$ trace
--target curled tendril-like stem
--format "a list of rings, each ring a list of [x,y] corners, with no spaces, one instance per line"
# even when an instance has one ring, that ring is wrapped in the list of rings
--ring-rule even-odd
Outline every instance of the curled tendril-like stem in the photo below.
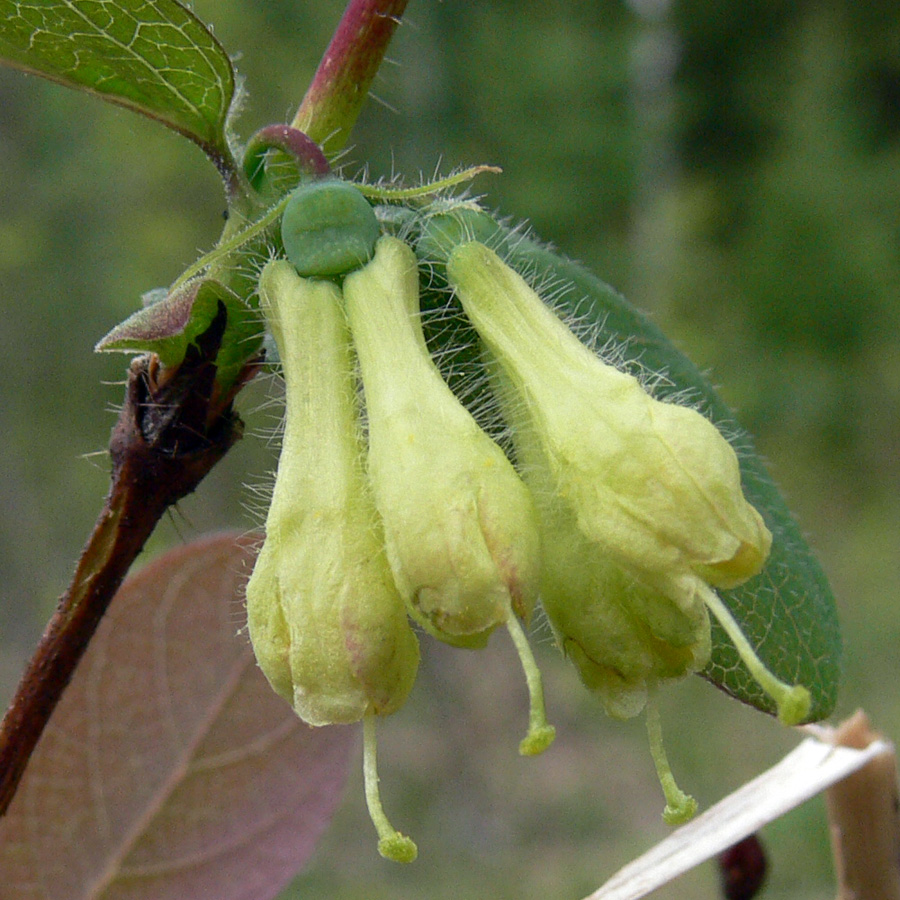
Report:
[[[293,159],[301,176],[312,177],[322,177],[331,173],[330,164],[318,144],[301,131],[286,124],[273,124],[260,129],[249,141],[245,150],[243,160],[244,173],[252,187],[257,190],[261,187],[265,173],[265,158],[267,151],[274,149],[281,150]]]

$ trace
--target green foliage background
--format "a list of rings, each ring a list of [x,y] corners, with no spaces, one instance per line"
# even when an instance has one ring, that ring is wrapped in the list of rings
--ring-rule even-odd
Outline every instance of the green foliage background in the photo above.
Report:
[[[375,92],[393,109],[372,102],[360,122],[346,169],[368,162],[371,177],[491,162],[506,171],[477,185],[503,213],[530,221],[538,234],[587,264],[647,310],[715,380],[759,443],[819,554],[839,599],[846,638],[846,674],[838,714],[863,706],[888,735],[900,735],[896,682],[900,509],[900,10],[878,0],[802,2],[779,0],[686,0],[680,3],[483,0],[478,4],[413,0]],[[0,496],[0,682],[5,698],[67,578],[108,483],[105,448],[119,398],[127,357],[93,357],[93,342],[138,306],[140,293],[169,282],[217,237],[224,205],[216,174],[195,147],[135,116],[16,72],[0,71]],[[380,861],[362,806],[360,778],[353,778],[344,809],[293,896],[476,898],[580,897],[663,834],[658,793],[640,723],[611,723],[557,659],[545,631],[539,646],[558,743],[541,759],[519,760],[515,751],[524,726],[524,689],[515,659],[501,636],[479,654],[428,645],[422,678],[409,707],[381,727],[383,792],[392,818],[420,841],[421,861],[406,870]],[[196,0],[194,7],[238,60],[249,94],[237,127],[245,137],[266,122],[290,119],[342,10],[341,0]],[[797,737],[694,679],[667,692],[662,706],[673,764],[682,784],[707,805],[778,758]],[[154,539],[157,549],[210,528],[254,525],[242,483],[261,479],[273,462],[266,443],[250,435]],[[765,831],[774,866],[766,897],[800,900],[833,894],[822,803],[815,801]],[[716,897],[715,871],[708,866],[656,894],[664,898]],[[273,425],[261,385],[242,404],[252,433]]]

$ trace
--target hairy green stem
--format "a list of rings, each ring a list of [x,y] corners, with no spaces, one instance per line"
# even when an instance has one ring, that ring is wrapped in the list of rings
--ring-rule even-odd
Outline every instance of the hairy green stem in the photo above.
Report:
[[[376,201],[387,202],[420,201],[425,202],[430,199],[436,194],[458,186],[474,178],[479,174],[486,173],[498,174],[503,171],[499,167],[487,165],[477,165],[465,169],[446,177],[414,187],[402,188],[394,188],[377,184],[357,184],[356,186],[363,195]]]
[[[169,290],[170,294],[190,280],[204,271],[213,267],[218,263],[224,263],[229,255],[238,250],[278,221],[291,196],[287,195],[267,211],[258,219],[240,230],[232,233],[228,237],[224,237],[215,248],[202,256],[186,269],[171,286]]]

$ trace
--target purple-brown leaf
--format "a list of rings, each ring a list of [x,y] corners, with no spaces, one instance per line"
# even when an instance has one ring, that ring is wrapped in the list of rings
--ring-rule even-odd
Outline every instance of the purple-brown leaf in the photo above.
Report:
[[[263,900],[276,896],[306,860],[331,816],[342,791],[355,730],[339,727],[309,729],[271,689],[256,665],[244,634],[243,588],[253,562],[252,542],[232,534],[210,537],[169,552],[124,582],[36,749],[19,791],[0,827],[0,899],[7,900]]]

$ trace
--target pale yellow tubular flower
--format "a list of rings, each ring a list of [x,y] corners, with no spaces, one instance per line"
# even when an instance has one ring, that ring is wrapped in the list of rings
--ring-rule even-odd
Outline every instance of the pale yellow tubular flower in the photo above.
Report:
[[[625,719],[641,713],[650,689],[657,684],[703,668],[709,658],[710,630],[707,610],[703,603],[680,604],[636,581],[618,562],[599,550],[596,543],[582,532],[577,515],[555,494],[555,481],[541,451],[540,443],[519,399],[511,395],[509,383],[498,370],[494,379],[506,418],[514,428],[519,461],[535,497],[542,523],[543,561],[541,599],[565,655],[573,662],[586,686],[597,694],[609,716]]]
[[[636,714],[656,682],[702,668],[709,654],[708,608],[722,623],[749,669],[777,703],[782,721],[797,722],[808,713],[809,692],[777,681],[762,664],[712,587],[734,587],[762,570],[772,539],[758,511],[743,497],[737,456],[717,428],[696,410],[653,399],[635,378],[603,362],[583,344],[517,273],[485,246],[472,241],[455,248],[448,261],[447,272],[467,314],[495,361],[506,414],[515,436],[522,469],[535,494],[541,518],[544,555],[542,598],[561,642],[614,715]]]
[[[275,690],[290,702],[301,719],[314,726],[348,723],[395,711],[403,704],[414,682],[419,658],[418,645],[390,571],[374,504],[365,478],[351,346],[339,289],[333,283],[301,278],[287,261],[268,263],[259,282],[261,303],[279,348],[286,386],[286,417],[284,437],[263,546],[246,590],[249,633],[259,664]],[[379,805],[373,813],[383,854],[405,862],[415,857],[415,845],[390,827]],[[366,742],[367,794],[378,791],[374,771],[374,734]]]
[[[414,619],[432,634],[449,643],[467,647],[482,647],[498,624],[508,626],[525,668],[531,699],[530,731],[522,746],[523,753],[538,753],[552,741],[553,731],[545,722],[540,677],[517,617],[527,621],[537,597],[540,557],[537,519],[529,493],[502,450],[482,430],[445,383],[427,349],[420,320],[417,260],[412,250],[397,238],[381,237],[373,261],[345,278],[343,291],[363,382],[369,429],[368,473],[384,528],[388,556],[395,579]]]
[[[689,599],[693,591],[681,580],[695,571],[718,586],[732,586],[759,572],[767,557],[772,538],[758,513],[743,497],[738,464],[733,449],[710,422],[693,409],[654,400],[634,377],[600,361],[537,296],[524,280],[485,246],[474,242],[455,249],[447,268],[469,316],[527,406],[563,500],[577,513],[580,526],[589,538],[605,544],[611,554],[647,579]]]

